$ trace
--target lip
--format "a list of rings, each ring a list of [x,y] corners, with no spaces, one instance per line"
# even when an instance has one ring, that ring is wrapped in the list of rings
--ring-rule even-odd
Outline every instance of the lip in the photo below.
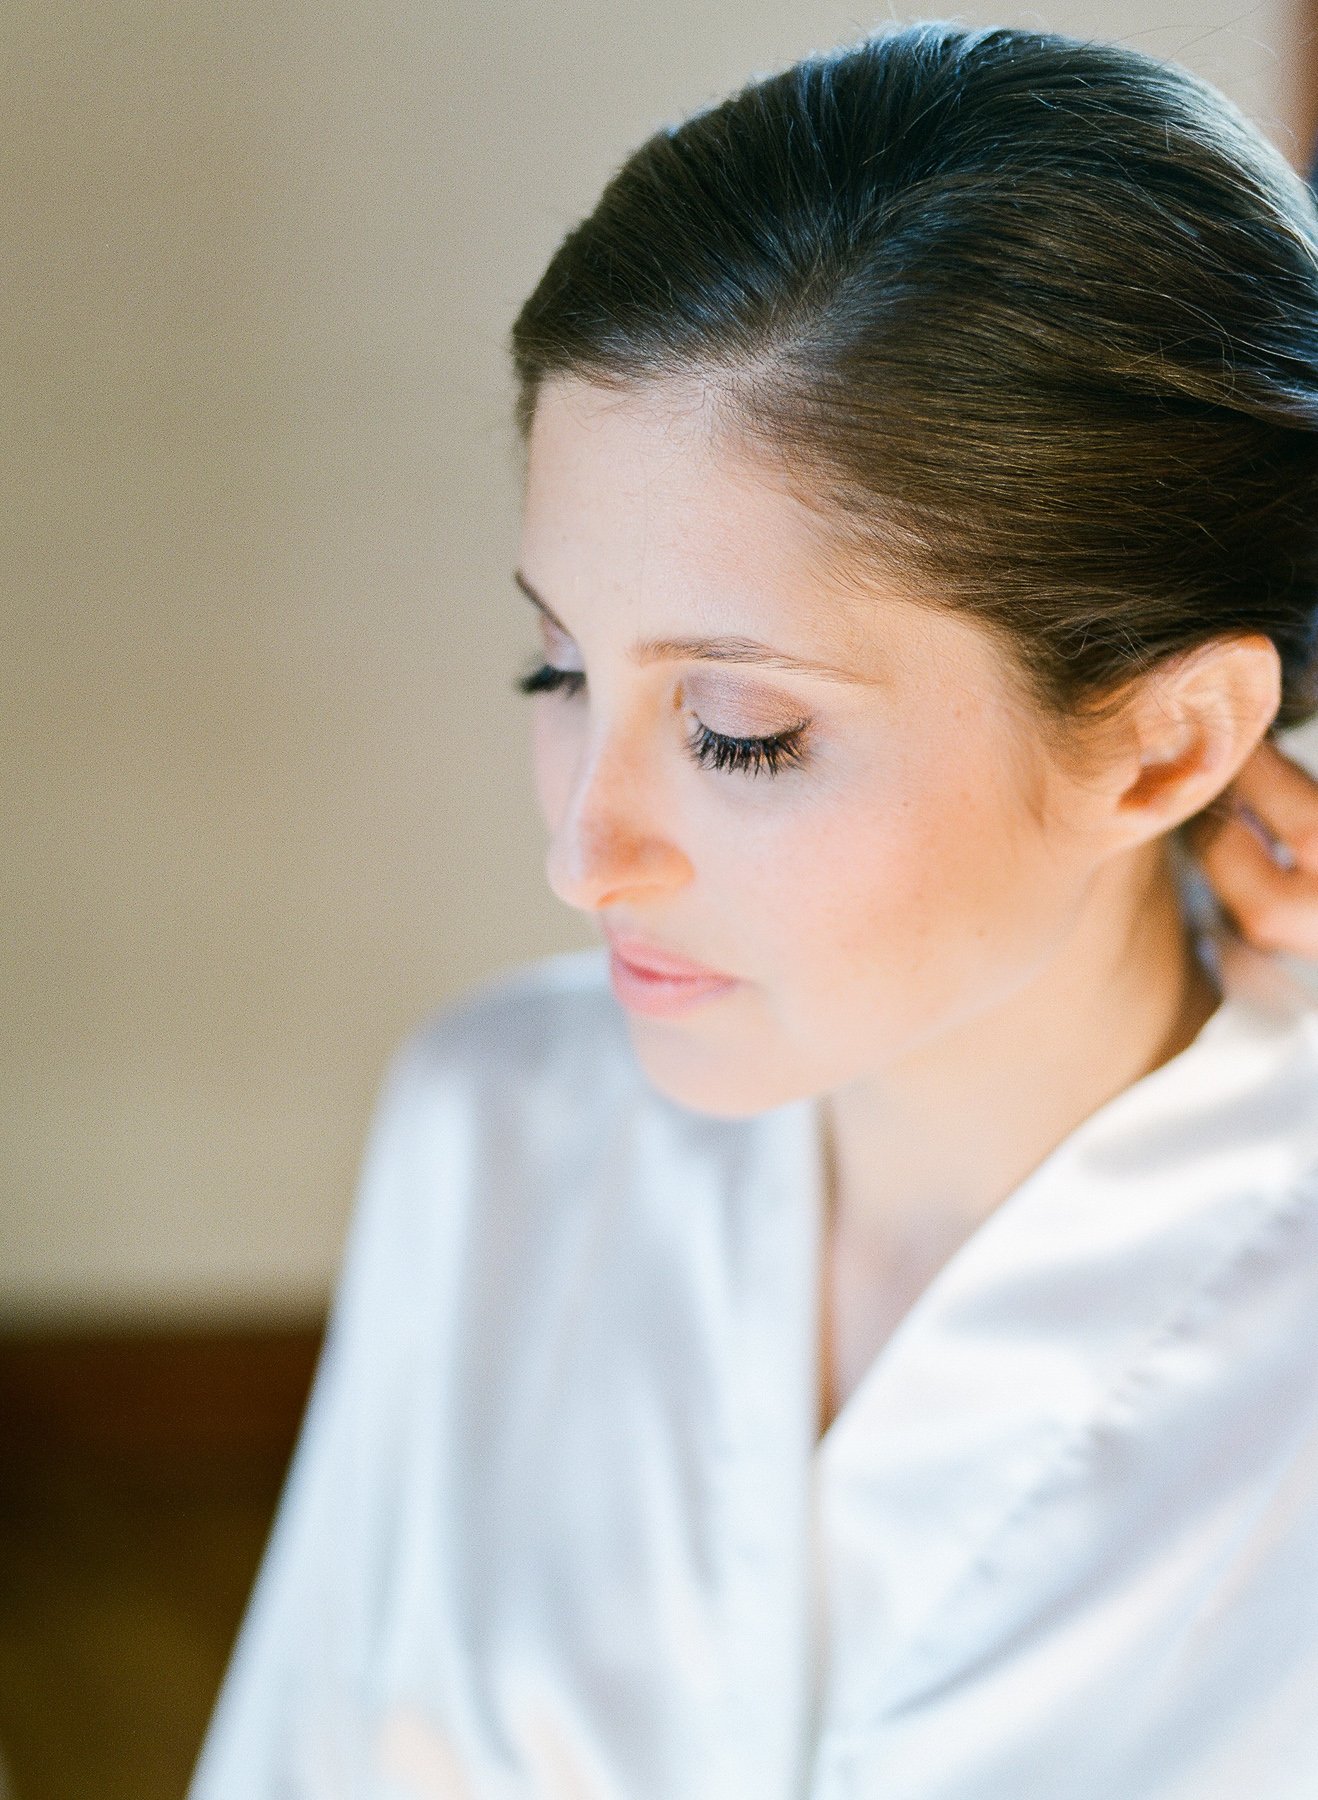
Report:
[[[618,1000],[629,1010],[655,1017],[675,1016],[738,985],[736,978],[647,945],[643,941],[605,933],[609,950],[610,977]]]
[[[682,980],[729,981],[733,979],[725,973],[650,944],[645,939],[606,929],[605,935],[610,951],[632,968],[644,973]]]

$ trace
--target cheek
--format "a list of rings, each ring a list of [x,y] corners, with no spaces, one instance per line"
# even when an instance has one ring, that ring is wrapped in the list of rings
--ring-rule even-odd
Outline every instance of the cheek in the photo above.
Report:
[[[885,1018],[899,1031],[986,996],[1020,978],[1023,964],[1038,957],[1059,898],[1054,874],[1039,830],[1006,776],[966,779],[975,757],[958,758],[955,766],[940,766],[933,758],[905,769],[890,766],[881,787],[876,776],[787,813],[739,858],[723,853],[723,878],[737,885],[749,939],[780,1006],[806,1036],[827,1020],[836,1024],[853,1014]],[[773,905],[753,906],[756,891],[772,897]]]

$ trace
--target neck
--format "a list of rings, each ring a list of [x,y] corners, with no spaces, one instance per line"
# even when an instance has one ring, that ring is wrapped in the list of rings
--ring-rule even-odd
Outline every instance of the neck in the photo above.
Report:
[[[1189,1045],[1220,999],[1192,948],[1167,853],[1155,845],[1142,865],[1097,884],[1075,927],[1046,967],[1007,1000],[873,1076],[860,1078],[829,1095],[824,1109],[835,1230],[877,1256],[923,1244],[949,1254],[1069,1133],[1107,1101]]]

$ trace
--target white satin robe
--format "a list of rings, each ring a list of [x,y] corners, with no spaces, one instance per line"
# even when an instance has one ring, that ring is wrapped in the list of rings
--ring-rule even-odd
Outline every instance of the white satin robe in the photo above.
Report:
[[[330,1333],[281,1509],[192,1788],[191,1800],[1307,1800],[1318,1796],[1318,1014],[1295,974],[1221,930],[1200,940],[1226,996],[1191,1047],[1090,1116],[975,1232],[925,1290],[816,1445],[820,1166],[817,1103],[799,1101],[746,1121],[714,1121],[667,1102],[642,1077],[598,950],[528,964],[444,1014],[400,1053],[379,1104]]]

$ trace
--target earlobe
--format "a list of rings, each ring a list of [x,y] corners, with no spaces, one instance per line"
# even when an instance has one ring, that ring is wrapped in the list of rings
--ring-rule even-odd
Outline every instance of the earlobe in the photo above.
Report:
[[[1254,751],[1277,715],[1281,700],[1281,665],[1275,645],[1264,635],[1253,633],[1213,640],[1156,669],[1145,678],[1134,701],[1131,720],[1135,738],[1135,770],[1118,803],[1126,824],[1137,827],[1136,842],[1167,832],[1203,810],[1224,791]]]

